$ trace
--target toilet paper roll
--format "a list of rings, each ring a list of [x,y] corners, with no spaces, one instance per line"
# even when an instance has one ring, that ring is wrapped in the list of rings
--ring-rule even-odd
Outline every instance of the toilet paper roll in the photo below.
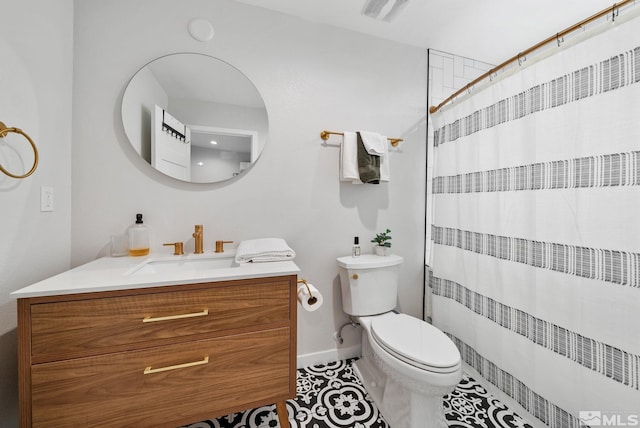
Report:
[[[320,293],[316,287],[309,283],[308,282],[306,287],[305,284],[298,284],[297,291],[297,300],[306,311],[314,311],[321,307],[323,303],[323,297]],[[311,289],[311,295],[308,294]],[[309,290],[307,288],[308,285]]]

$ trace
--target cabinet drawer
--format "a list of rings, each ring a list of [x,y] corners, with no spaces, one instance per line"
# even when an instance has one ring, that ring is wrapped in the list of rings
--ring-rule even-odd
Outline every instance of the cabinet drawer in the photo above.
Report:
[[[84,356],[96,355],[100,353],[141,349],[147,346],[173,343],[178,338],[199,338],[196,336],[237,329],[245,329],[280,322],[289,322],[290,289],[288,280],[277,278],[252,284],[214,286],[178,291],[162,291],[145,294],[31,304],[31,355],[34,363]]]
[[[290,360],[289,328],[281,328],[142,350],[33,365],[32,370],[32,427],[174,427],[274,402],[274,397],[288,398],[295,395],[295,373],[289,369],[296,364]]]

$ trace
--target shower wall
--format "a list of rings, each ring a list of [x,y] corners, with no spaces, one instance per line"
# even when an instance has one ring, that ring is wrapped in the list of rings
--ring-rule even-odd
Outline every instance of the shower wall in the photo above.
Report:
[[[430,105],[438,104],[457,90],[461,88],[485,72],[491,69],[495,65],[481,61],[433,49],[428,49],[429,61],[429,101]]]

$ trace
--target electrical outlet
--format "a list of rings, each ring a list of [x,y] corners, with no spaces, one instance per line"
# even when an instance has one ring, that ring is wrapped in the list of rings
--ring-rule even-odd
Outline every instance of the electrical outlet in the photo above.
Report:
[[[54,187],[49,187],[41,186],[41,203],[40,212],[50,212],[54,210]]]

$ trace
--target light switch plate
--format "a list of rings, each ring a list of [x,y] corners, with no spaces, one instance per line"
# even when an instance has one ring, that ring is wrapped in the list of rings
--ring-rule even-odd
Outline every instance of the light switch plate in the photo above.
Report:
[[[41,203],[40,212],[50,212],[54,210],[54,187],[41,186]]]

